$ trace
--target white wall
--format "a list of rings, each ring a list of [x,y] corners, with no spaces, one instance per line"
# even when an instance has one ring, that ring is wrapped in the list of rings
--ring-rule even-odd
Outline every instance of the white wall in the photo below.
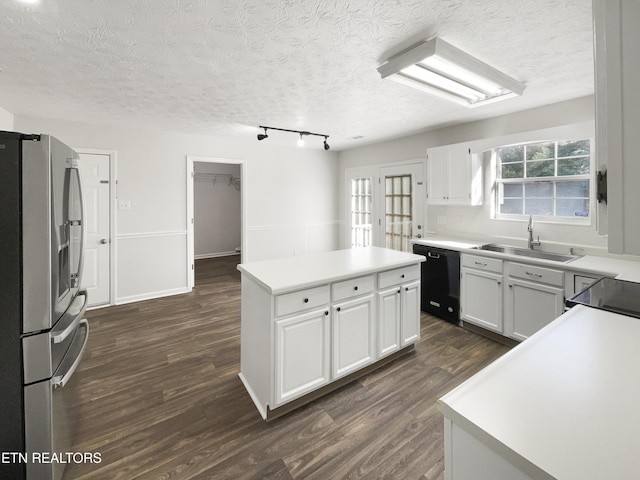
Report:
[[[116,300],[120,303],[182,292],[187,289],[186,200],[186,155],[243,160],[245,173],[245,235],[242,261],[247,262],[337,248],[337,153],[275,146],[255,140],[255,136],[238,139],[108,127],[32,117],[15,116],[15,128],[20,131],[52,134],[71,146],[117,151],[117,193],[120,200],[130,200],[131,210],[117,210],[116,221]]]
[[[527,137],[525,133],[551,129],[572,131],[574,127],[593,136],[595,119],[594,98],[590,96],[512,114],[445,128],[341,152],[339,157],[341,177],[339,184],[340,194],[339,214],[342,221],[345,217],[344,194],[344,168],[371,165],[425,157],[427,148],[463,142],[472,142],[481,149],[497,146],[499,142],[521,138],[525,141],[536,140],[535,136]],[[443,235],[470,237],[480,234],[484,237],[491,236],[494,240],[527,238],[526,222],[490,219],[490,197],[485,196],[485,204],[480,207],[429,206],[425,209],[427,230]],[[549,244],[563,243],[593,247],[597,250],[606,247],[606,238],[598,235],[595,222],[589,226],[572,226],[538,223],[535,233]],[[445,224],[437,224],[438,217],[444,218]],[[344,232],[340,231],[340,244],[343,244]],[[485,188],[487,194],[489,186],[486,182]],[[488,161],[483,164],[488,169]]]
[[[0,108],[0,130],[9,131],[14,131],[14,115],[9,112],[1,107]]]
[[[239,178],[241,165],[233,164],[194,162],[194,169],[196,176],[194,184],[194,252],[196,258],[204,258],[234,253],[236,248],[241,246],[241,193],[240,189],[223,177],[218,177],[215,182],[211,179],[199,179],[197,174],[224,174]]]

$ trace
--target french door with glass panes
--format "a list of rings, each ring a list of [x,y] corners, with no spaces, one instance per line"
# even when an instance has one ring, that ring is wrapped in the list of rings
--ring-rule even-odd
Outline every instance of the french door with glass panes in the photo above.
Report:
[[[378,246],[409,252],[413,249],[410,241],[412,237],[422,238],[424,221],[423,210],[426,193],[424,188],[423,175],[423,163],[384,167],[380,169],[380,204],[381,208],[380,229]]]
[[[411,251],[410,238],[423,236],[423,212],[425,193],[423,181],[423,162],[401,165],[348,169],[346,173],[346,187],[348,211],[345,243],[352,248],[368,246],[379,246],[404,251]]]

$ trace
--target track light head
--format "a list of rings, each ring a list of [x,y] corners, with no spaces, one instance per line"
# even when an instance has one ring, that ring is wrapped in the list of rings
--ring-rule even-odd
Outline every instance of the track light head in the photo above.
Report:
[[[258,140],[261,141],[267,138],[268,138],[267,129],[268,128],[263,127],[264,129],[264,134],[258,134],[257,137]]]
[[[324,148],[325,150],[329,150],[330,148],[329,144],[327,142],[327,138],[329,138],[325,136],[324,139]]]

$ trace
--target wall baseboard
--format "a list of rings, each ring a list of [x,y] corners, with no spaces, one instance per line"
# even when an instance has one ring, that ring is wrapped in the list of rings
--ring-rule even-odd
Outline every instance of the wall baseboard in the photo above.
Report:
[[[176,295],[181,294],[188,293],[192,290],[186,287],[179,288],[168,290],[152,292],[145,293],[143,294],[117,298],[115,304],[115,305],[119,305],[160,298],[168,296]]]
[[[230,251],[226,252],[222,252],[206,254],[200,254],[194,255],[194,259],[196,260],[201,259],[212,258],[228,256],[236,255],[240,255],[240,252],[236,251]]]

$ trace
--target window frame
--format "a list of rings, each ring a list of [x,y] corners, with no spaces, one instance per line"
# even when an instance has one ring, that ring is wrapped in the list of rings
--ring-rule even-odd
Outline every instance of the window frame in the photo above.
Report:
[[[504,179],[500,177],[500,163],[498,159],[498,149],[509,147],[530,145],[548,142],[560,142],[570,140],[565,138],[536,140],[498,146],[491,150],[491,160],[494,179],[492,187],[492,208],[493,212],[492,219],[520,221],[528,220],[530,214],[512,214],[500,212],[500,203],[503,198],[503,185],[510,184],[523,184],[544,182],[551,183],[589,181],[589,217],[575,217],[548,215],[532,215],[538,222],[571,225],[582,225],[589,226],[595,223],[597,212],[595,177],[595,143],[593,137],[583,137],[575,140],[589,140],[590,144],[589,163],[589,174],[576,175],[529,177],[510,178]],[[557,197],[554,184],[554,196],[545,198],[553,198],[555,206],[555,200],[563,197]],[[526,168],[526,157],[523,156],[523,168]],[[558,157],[554,156],[554,161],[556,170]],[[523,202],[525,197],[523,191]]]

